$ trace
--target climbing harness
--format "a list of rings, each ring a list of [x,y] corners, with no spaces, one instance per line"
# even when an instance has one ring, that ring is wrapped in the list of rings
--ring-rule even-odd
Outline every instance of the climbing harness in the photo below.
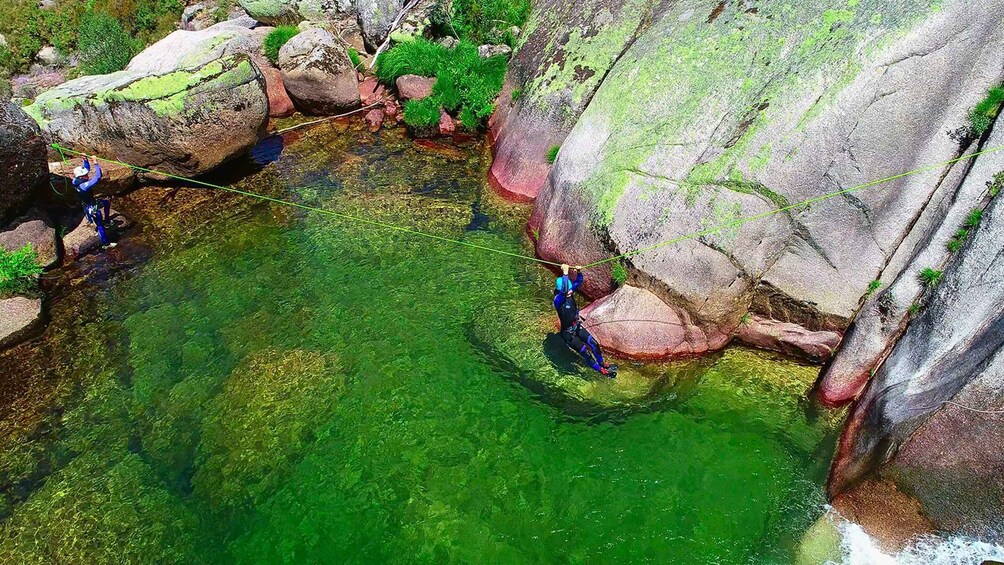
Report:
[[[582,269],[591,268],[685,241],[711,235],[788,211],[812,205],[819,202],[921,173],[938,169],[980,156],[1004,150],[1004,144],[895,175],[871,181],[849,188],[831,192],[769,211],[718,224],[710,228],[668,240],[585,265]],[[307,205],[269,196],[150,169],[102,157],[101,160],[163,177],[225,191],[274,203],[284,205],[413,235],[543,264],[558,267],[560,263],[498,249],[366,218]],[[64,152],[79,155],[86,155],[53,142],[52,147],[56,149],[65,160]],[[285,131],[310,124],[301,124]]]

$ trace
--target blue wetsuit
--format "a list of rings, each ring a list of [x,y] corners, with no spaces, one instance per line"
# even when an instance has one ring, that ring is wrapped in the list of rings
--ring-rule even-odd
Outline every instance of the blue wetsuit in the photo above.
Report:
[[[72,181],[88,221],[95,224],[103,246],[109,244],[104,224],[110,216],[110,202],[106,199],[94,199],[93,188],[102,179],[102,171],[99,164],[95,162],[93,177],[86,180],[82,178],[76,178]],[[83,168],[91,172],[91,165],[86,157],[83,160]]]
[[[580,354],[593,369],[599,371],[606,366],[600,346],[586,329],[582,326],[577,305],[574,298],[574,293],[582,284],[584,279],[581,271],[572,282],[567,275],[558,278],[555,285],[554,305],[561,324],[561,337],[567,345]]]

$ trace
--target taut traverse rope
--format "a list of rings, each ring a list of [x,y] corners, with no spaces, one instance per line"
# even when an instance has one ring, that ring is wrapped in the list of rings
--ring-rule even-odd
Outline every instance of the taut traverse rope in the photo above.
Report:
[[[769,211],[722,223],[707,229],[685,235],[585,265],[583,269],[595,267],[663,247],[717,233],[788,211],[803,207],[829,199],[928,171],[934,170],[982,155],[1004,150],[1004,144],[895,175],[871,181],[849,188],[831,192]],[[551,266],[560,266],[560,263],[498,249],[392,224],[282,199],[155,170],[114,160],[96,156],[103,161],[127,167],[137,171],[158,175],[176,180],[239,194],[261,200],[284,205],[413,235],[459,245]],[[65,161],[64,152],[86,157],[86,153],[63,147],[56,142],[52,145]]]

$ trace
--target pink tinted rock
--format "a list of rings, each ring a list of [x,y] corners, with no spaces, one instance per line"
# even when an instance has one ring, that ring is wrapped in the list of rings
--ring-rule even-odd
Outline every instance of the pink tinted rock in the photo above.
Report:
[[[0,348],[10,346],[25,340],[41,328],[44,322],[43,318],[42,303],[40,299],[31,299],[23,297],[14,297],[0,300]]]
[[[359,84],[359,92],[362,105],[369,105],[378,102],[387,97],[386,88],[378,82],[375,77],[365,77]]]
[[[55,230],[50,221],[39,214],[33,213],[19,221],[13,229],[0,233],[0,247],[8,251],[14,251],[22,248],[26,245],[30,245],[37,255],[37,263],[43,268],[54,267],[58,260]]]
[[[494,159],[489,172],[489,183],[495,191],[510,200],[521,202],[533,201],[540,192],[546,181],[551,168],[546,157],[550,147],[560,144],[563,136],[551,122],[543,119],[534,119],[528,114],[519,114],[507,104],[499,103],[489,122],[489,131]],[[506,92],[502,92],[501,99],[505,100]]]
[[[397,78],[396,85],[399,96],[402,100],[420,100],[430,96],[437,79],[415,75],[405,75]]]
[[[745,344],[758,348],[781,352],[789,355],[802,357],[821,362],[829,359],[840,342],[841,334],[830,331],[811,331],[799,325],[755,316],[751,316],[747,322],[740,324],[736,337]]]
[[[295,111],[294,105],[285,88],[281,71],[269,65],[259,61],[259,65],[266,82],[266,88],[269,101],[269,116],[275,118],[282,118],[291,116]]]
[[[441,113],[438,128],[440,135],[451,135],[457,130],[453,119],[445,110],[441,109]]]
[[[639,360],[656,360],[688,357],[704,353],[717,346],[721,347],[719,336],[710,337],[703,329],[694,325],[686,314],[670,306],[648,290],[626,285],[619,288],[613,293],[594,302],[583,310],[584,325],[605,349],[624,357]]]
[[[365,120],[371,132],[376,132],[381,128],[384,118],[384,111],[378,108],[374,108],[365,114]]]

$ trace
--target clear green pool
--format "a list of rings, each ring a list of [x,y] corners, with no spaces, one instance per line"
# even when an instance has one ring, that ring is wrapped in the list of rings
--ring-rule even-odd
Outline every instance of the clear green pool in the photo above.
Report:
[[[743,348],[694,362],[626,368],[618,381],[597,381],[548,337],[550,274],[518,260],[393,234],[315,214],[244,203],[204,216],[149,223],[138,236],[151,255],[110,273],[97,257],[88,261],[53,308],[56,319],[42,340],[0,355],[0,369],[26,386],[7,385],[0,472],[4,487],[0,547],[5,562],[352,563],[536,562],[791,563],[800,536],[822,512],[822,486],[837,418],[813,413],[802,399],[817,370]],[[324,126],[291,141],[280,160],[241,184],[312,204],[402,223],[508,250],[527,250],[519,232],[527,210],[502,204],[484,192],[485,157],[480,147],[430,151],[391,131],[377,135]]]

